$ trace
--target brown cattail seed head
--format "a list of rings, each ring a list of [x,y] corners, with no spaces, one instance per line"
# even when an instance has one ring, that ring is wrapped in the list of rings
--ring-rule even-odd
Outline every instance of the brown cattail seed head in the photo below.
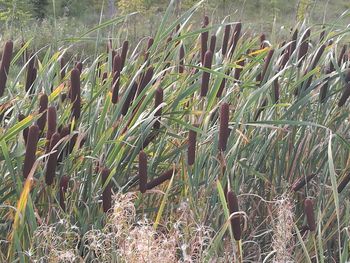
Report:
[[[227,103],[223,103],[220,108],[220,120],[219,137],[218,148],[220,151],[224,151],[226,150],[229,133],[229,129],[228,125],[229,121],[229,104]]]
[[[208,48],[208,33],[209,35],[208,31],[206,31],[201,33],[201,62],[203,66],[204,60],[206,58],[204,58]]]
[[[163,174],[149,182],[148,184],[147,182],[147,190],[153,189],[155,187],[161,184],[166,181],[171,179],[172,175],[176,173],[176,170],[171,169],[167,171],[163,173]]]
[[[297,42],[298,33],[298,29],[295,29],[295,30],[292,37],[292,41],[289,47],[290,48],[289,53],[291,55],[292,55],[296,48]]]
[[[213,54],[215,53],[216,41],[216,35],[212,35],[210,41],[210,45],[209,49]]]
[[[147,157],[144,151],[140,151],[139,156],[139,189],[141,193],[145,193],[147,189]]]
[[[345,87],[341,97],[338,103],[338,107],[342,107],[346,102],[350,95],[350,83],[347,83]]]
[[[54,152],[50,154],[47,163],[46,172],[45,176],[45,180],[47,185],[51,185],[54,181],[55,173],[57,165],[58,150],[56,146],[55,152]],[[50,151],[52,151],[59,141],[60,139],[60,134],[57,132],[53,134],[50,141]]]
[[[46,153],[48,153],[50,144],[51,136],[56,132],[57,124],[57,116],[56,109],[54,106],[50,106],[47,110],[47,123],[48,129],[47,127],[46,142]]]
[[[314,231],[316,230],[316,226],[314,214],[313,207],[313,203],[311,199],[307,198],[304,202],[304,210],[306,217],[309,228],[310,231]]]
[[[340,184],[339,184],[337,189],[338,193],[341,193],[348,183],[349,183],[350,179],[350,173],[349,173],[341,180]]]
[[[80,108],[81,104],[80,89],[80,73],[79,69],[75,68],[74,68],[71,73],[71,100],[73,105],[72,110],[72,116],[77,120],[80,116],[81,109]]]
[[[238,200],[236,194],[232,191],[231,190],[227,192],[227,196],[226,197],[230,214],[235,213],[239,211]],[[241,240],[241,234],[240,217],[241,216],[237,215],[231,218],[231,226],[235,240],[237,241]]]
[[[115,104],[118,102],[118,98],[120,82],[120,71],[116,71],[113,75],[112,92],[112,103]]]
[[[160,87],[159,86],[156,90],[155,95],[155,108],[158,108],[163,102],[163,89]],[[157,120],[155,122],[153,127],[155,128],[153,129],[159,129],[160,127],[160,121],[162,110],[162,108],[159,108],[155,113],[154,115]]]
[[[223,40],[222,45],[222,49],[221,51],[223,56],[225,56],[227,52],[227,50],[230,34],[231,29],[231,25],[226,25],[225,27]]]
[[[184,72],[184,59],[185,53],[183,44],[181,44],[179,52],[179,66],[178,71],[180,74]]]
[[[25,146],[27,144],[27,140],[29,129],[28,127],[24,129],[23,132],[23,138],[25,142]],[[19,114],[18,117],[18,121],[21,121],[26,118],[25,117],[23,114]]]
[[[46,112],[48,105],[48,97],[46,94],[42,94],[40,97],[39,102],[39,114],[41,114],[41,115],[37,121],[37,124],[39,128],[39,129],[41,133],[44,129],[46,124],[47,112]]]
[[[36,158],[37,143],[39,138],[39,129],[37,125],[32,125],[29,129],[26,147],[26,151],[25,156],[23,167],[23,177],[26,179],[30,172],[35,162]]]
[[[241,22],[237,23],[234,29],[234,31],[231,39],[230,48],[230,55],[232,56],[235,50],[240,37],[242,26]]]
[[[105,187],[102,194],[103,208],[103,210],[106,214],[111,207],[112,192],[111,191],[111,184],[109,181],[108,183]],[[105,185],[108,178],[110,174],[110,170],[108,168],[104,168],[101,173],[102,179],[102,187]]]
[[[209,18],[206,14],[203,19],[203,22],[202,27],[207,27],[209,24]]]
[[[235,68],[234,77],[234,78],[237,82],[240,78],[241,73],[243,69],[245,62],[245,61],[246,60],[242,59],[237,63],[238,67]]]
[[[188,154],[187,152],[188,165],[193,165],[195,161],[196,147],[196,139],[197,135],[196,131],[192,130],[189,131],[188,146]]]
[[[68,176],[63,176],[60,181],[60,187],[59,191],[60,195],[60,201],[59,199],[60,205],[63,211],[65,211],[65,194],[68,188],[69,178]]]
[[[82,73],[83,65],[84,64],[80,61],[78,62],[77,62],[75,67],[78,69],[80,74]]]
[[[137,97],[149,83],[152,79],[153,75],[153,72],[154,68],[153,67],[149,67],[146,72],[146,73],[142,79],[142,81],[141,81],[137,91]]]
[[[342,63],[344,58],[344,54],[345,54],[347,49],[347,45],[343,45],[343,46],[340,52],[337,62],[338,62],[338,65],[340,68]]]
[[[121,55],[121,69],[123,69],[125,65],[127,55],[129,44],[129,43],[127,40],[123,42],[122,50]]]
[[[302,38],[302,41],[300,45],[298,54],[298,58],[299,64],[298,62],[298,67],[301,67],[302,63],[302,62],[306,56],[306,55],[308,51],[308,40],[310,36],[310,29],[307,29]]]
[[[116,54],[113,59],[113,73],[118,72],[120,72],[122,68],[122,60],[119,54]]]
[[[261,81],[263,81],[265,77],[266,73],[271,61],[272,57],[274,53],[274,49],[271,49],[268,53],[265,61],[263,70],[261,76]]]
[[[138,85],[135,81],[132,86],[130,91],[129,92],[125,101],[124,102],[122,109],[122,114],[124,117],[127,113],[131,103],[132,103],[134,97],[136,93]]]
[[[202,75],[201,92],[201,97],[205,97],[207,94],[209,86],[210,77],[210,73],[205,71],[204,71]],[[208,69],[211,69],[212,63],[212,52],[209,50],[205,53],[204,64],[203,66]]]
[[[6,85],[7,77],[9,73],[9,70],[12,57],[13,47],[13,42],[11,41],[7,41],[5,44],[4,50],[2,56],[0,67],[0,97],[2,96],[5,90]]]

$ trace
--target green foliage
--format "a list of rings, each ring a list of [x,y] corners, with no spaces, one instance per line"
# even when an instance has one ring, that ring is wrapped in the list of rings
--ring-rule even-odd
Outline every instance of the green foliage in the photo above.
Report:
[[[47,13],[47,7],[49,3],[48,0],[31,0],[31,3],[33,7],[33,11],[35,18],[36,18],[40,20],[44,19]]]
[[[6,25],[10,24],[8,23],[19,25],[23,25],[27,23],[31,16],[30,10],[30,6],[26,0],[0,0],[0,21],[6,22]]]

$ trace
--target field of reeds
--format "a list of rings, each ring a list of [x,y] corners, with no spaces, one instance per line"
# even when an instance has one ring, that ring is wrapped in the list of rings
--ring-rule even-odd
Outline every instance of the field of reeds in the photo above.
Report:
[[[104,29],[122,24],[125,16],[102,23],[79,36],[82,41],[92,33],[95,37],[95,53],[84,57],[66,55],[82,52],[73,45],[51,45],[34,51],[30,41],[8,40],[1,49],[0,86],[0,262],[345,262],[349,259],[350,179],[350,127],[349,118],[350,76],[349,29],[337,22],[313,25],[301,23],[273,35],[249,31],[244,24],[231,18],[214,25],[210,16],[204,16],[200,26],[190,20],[200,6],[200,2],[176,19],[171,18],[174,6],[170,4],[155,34],[132,44],[127,40],[101,35]],[[349,13],[340,14],[338,20],[349,20]]]

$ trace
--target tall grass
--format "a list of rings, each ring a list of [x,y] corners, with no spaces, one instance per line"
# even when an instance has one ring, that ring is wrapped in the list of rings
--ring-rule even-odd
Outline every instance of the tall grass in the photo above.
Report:
[[[155,35],[130,44],[116,35],[108,51],[79,58],[67,55],[79,51],[68,45],[56,52],[48,47],[35,51],[29,44],[12,55],[11,41],[6,44],[0,74],[4,94],[0,97],[1,130],[0,137],[0,259],[10,262],[16,259],[22,262],[68,257],[88,261],[123,262],[129,260],[159,261],[162,255],[173,262],[203,262],[214,260],[221,262],[256,262],[273,259],[286,258],[299,262],[345,262],[348,257],[349,187],[349,112],[347,99],[349,58],[341,49],[349,37],[349,30],[333,24],[317,25],[297,25],[292,31],[276,32],[276,41],[272,41],[266,31],[264,42],[260,41],[261,32],[250,33],[248,25],[236,21],[211,24],[206,16],[202,25],[192,24],[191,16],[198,11],[201,1],[179,17],[174,19],[174,5],[172,1]],[[23,63],[20,59],[26,48],[35,55],[37,70],[35,81],[30,82],[32,94],[25,88],[30,61]],[[124,20],[120,18],[102,23],[81,36],[81,42],[101,28],[113,28]],[[97,46],[105,46],[108,36],[94,38]],[[321,87],[328,82],[326,93]],[[208,46],[209,34],[214,36]],[[320,42],[320,32],[325,32]]]

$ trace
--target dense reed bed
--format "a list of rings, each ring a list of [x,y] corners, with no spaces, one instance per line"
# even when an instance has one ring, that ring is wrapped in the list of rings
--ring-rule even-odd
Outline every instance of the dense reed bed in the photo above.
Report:
[[[294,29],[281,32],[253,32],[232,17],[219,24],[212,24],[209,16],[205,16],[201,25],[191,24],[191,17],[198,9],[199,3],[178,18],[173,20],[174,5],[170,5],[156,34],[132,44],[120,34],[112,37],[100,35],[98,28],[122,26],[123,19],[102,23],[87,34],[96,33],[96,53],[85,57],[74,46],[50,47],[34,51],[29,43],[23,46],[15,39],[1,46],[0,85],[0,262],[13,262],[158,262],[345,262],[349,257],[349,172],[350,126],[349,119],[350,71],[349,50],[345,44],[350,38],[349,29],[339,28],[335,24],[317,25],[297,24]],[[25,52],[31,53],[27,62],[19,60]],[[66,55],[67,50],[78,55],[72,58]],[[100,46],[104,46],[104,51],[98,52]]]

